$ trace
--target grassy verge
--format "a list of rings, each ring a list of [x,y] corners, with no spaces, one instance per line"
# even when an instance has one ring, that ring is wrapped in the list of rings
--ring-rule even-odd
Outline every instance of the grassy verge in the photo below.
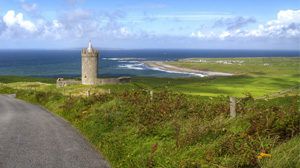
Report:
[[[295,168],[300,165],[300,145],[299,143],[300,139],[300,135],[297,135],[290,140],[284,143],[273,149],[272,149],[270,153],[272,157],[269,159],[262,161],[261,166],[264,168],[272,168],[276,167],[285,168]]]
[[[254,101],[251,96],[239,103],[237,107],[238,115],[237,119],[228,119],[229,105],[228,97],[218,97],[212,98],[182,94],[166,88],[155,89],[153,101],[150,100],[149,92],[140,84],[110,85],[93,88],[102,90],[102,92],[95,90],[92,96],[86,98],[79,94],[70,98],[59,89],[55,89],[50,85],[40,86],[45,88],[37,91],[22,88],[14,89],[7,84],[0,86],[0,93],[16,93],[17,97],[43,106],[69,121],[73,125],[99,150],[114,167],[193,167],[253,167],[268,166],[273,157],[280,157],[280,146],[288,142],[299,133],[299,100],[297,96],[288,96],[267,100]],[[291,154],[286,156],[286,160],[293,159],[300,160],[299,155]],[[71,86],[65,90],[77,90],[88,86]],[[261,153],[271,153],[272,157],[258,158]],[[113,90],[110,95],[104,90],[109,88]],[[291,149],[294,143],[290,145]]]

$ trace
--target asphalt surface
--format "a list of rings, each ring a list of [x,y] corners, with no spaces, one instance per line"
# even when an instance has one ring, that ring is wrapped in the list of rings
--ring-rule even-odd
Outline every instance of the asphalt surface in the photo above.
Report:
[[[0,168],[108,168],[110,166],[104,159],[87,141],[76,129],[71,126],[64,120],[39,106],[25,102],[21,100],[15,99],[13,95],[0,95]]]

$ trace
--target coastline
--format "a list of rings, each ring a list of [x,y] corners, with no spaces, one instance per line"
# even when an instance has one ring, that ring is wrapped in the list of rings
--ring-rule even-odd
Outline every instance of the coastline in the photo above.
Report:
[[[150,67],[154,69],[168,72],[173,73],[180,73],[189,74],[201,77],[212,76],[233,76],[233,74],[229,73],[219,72],[207,71],[191,69],[178,67],[166,64],[164,62],[160,61],[144,61],[141,63],[143,63],[149,67]]]

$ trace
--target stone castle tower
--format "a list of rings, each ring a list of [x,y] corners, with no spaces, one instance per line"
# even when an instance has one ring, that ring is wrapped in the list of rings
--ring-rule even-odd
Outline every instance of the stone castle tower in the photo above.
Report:
[[[129,77],[109,78],[97,78],[98,76],[98,67],[99,51],[95,49],[95,51],[92,47],[92,45],[90,41],[87,49],[83,49],[81,50],[82,60],[82,81],[80,81],[72,79],[68,79],[58,78],[56,84],[57,87],[63,87],[77,84],[90,85],[96,85],[115,84],[127,83],[131,82],[131,78]]]
[[[95,51],[92,47],[91,40],[87,49],[82,49],[81,53],[82,57],[82,84],[85,85],[93,85],[97,84],[98,69],[98,65],[99,51],[95,49]]]

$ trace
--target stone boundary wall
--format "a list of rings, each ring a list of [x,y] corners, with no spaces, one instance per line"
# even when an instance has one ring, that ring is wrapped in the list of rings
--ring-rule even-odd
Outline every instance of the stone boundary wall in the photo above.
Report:
[[[269,98],[281,95],[282,94],[284,94],[292,91],[296,89],[299,89],[300,87],[300,86],[297,86],[293,87],[289,89],[281,91],[279,91],[276,93],[265,96],[260,97],[256,98],[255,99],[255,100]]]
[[[130,77],[120,77],[118,78],[98,78],[97,81],[96,85],[115,84],[128,83],[132,82]],[[82,81],[77,81],[72,79],[68,79],[66,80],[62,78],[58,78],[56,83],[56,87],[63,87],[72,85],[81,84],[82,84]]]
[[[128,83],[131,82],[131,78],[129,77],[120,77],[118,78],[98,78],[97,84],[99,85],[112,84]]]
[[[73,85],[80,84],[83,82],[75,80],[71,79],[66,79],[66,80],[62,78],[58,78],[56,83],[56,87],[63,87]]]

